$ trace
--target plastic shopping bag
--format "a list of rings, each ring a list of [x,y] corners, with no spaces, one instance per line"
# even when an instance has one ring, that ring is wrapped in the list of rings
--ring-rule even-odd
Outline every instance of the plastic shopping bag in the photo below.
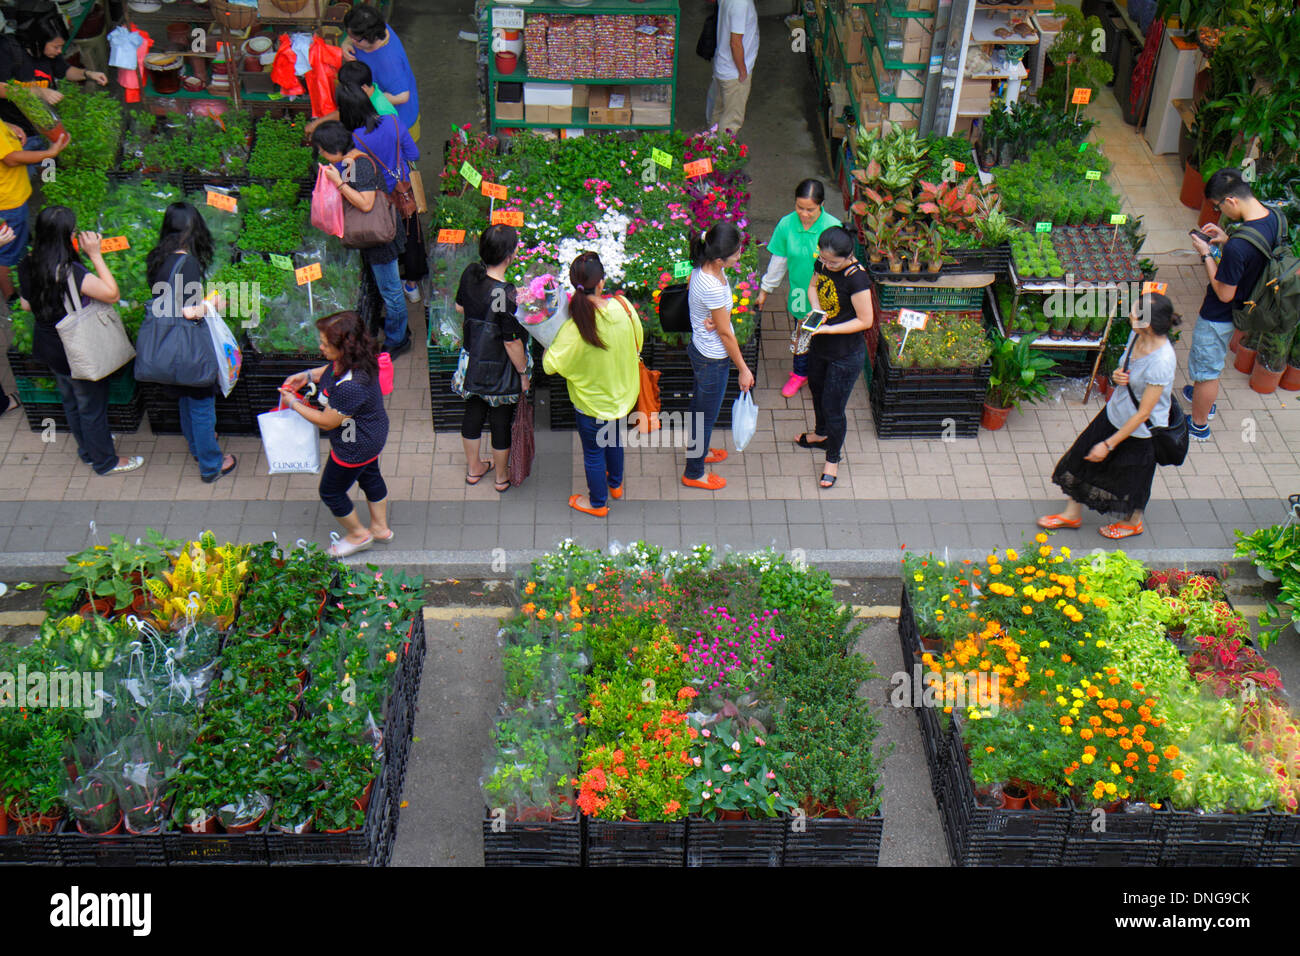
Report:
[[[559,329],[569,318],[568,308],[569,296],[561,292],[557,310],[551,315],[534,322],[534,316],[519,316],[523,328],[545,348],[549,348]]]
[[[344,231],[344,219],[343,200],[340,190],[328,178],[325,172],[325,168],[322,164],[318,169],[318,174],[311,201],[311,224],[326,233],[341,238]]]
[[[221,389],[223,395],[228,397],[237,383],[242,367],[242,353],[235,337],[213,305],[209,301],[205,306],[205,322],[211,337],[216,357],[217,371],[217,383]]]
[[[269,474],[314,474],[319,471],[321,464],[319,434],[316,426],[292,409],[281,408],[258,414],[258,424],[269,468]]]
[[[743,451],[755,434],[757,426],[758,410],[749,391],[745,391],[733,402],[732,417],[732,437],[737,451]]]

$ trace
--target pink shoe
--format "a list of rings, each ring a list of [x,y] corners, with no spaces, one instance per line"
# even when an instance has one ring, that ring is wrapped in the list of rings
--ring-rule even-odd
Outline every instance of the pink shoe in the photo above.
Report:
[[[782,389],[782,394],[787,398],[795,396],[798,392],[807,382],[809,378],[791,372],[790,377]]]

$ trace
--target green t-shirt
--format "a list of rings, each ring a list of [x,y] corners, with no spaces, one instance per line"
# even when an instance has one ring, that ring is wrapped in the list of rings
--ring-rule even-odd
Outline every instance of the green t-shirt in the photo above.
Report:
[[[823,209],[820,216],[809,229],[804,229],[797,213],[791,212],[780,220],[768,245],[770,255],[786,257],[788,264],[788,307],[793,318],[802,319],[810,311],[807,292],[812,280],[818,253],[818,240],[822,232],[831,227],[841,225],[840,221]],[[803,308],[796,308],[797,301]]]
[[[380,90],[378,86],[374,86],[370,99],[376,111],[380,116],[389,115],[397,116],[397,109],[387,98],[385,94]]]

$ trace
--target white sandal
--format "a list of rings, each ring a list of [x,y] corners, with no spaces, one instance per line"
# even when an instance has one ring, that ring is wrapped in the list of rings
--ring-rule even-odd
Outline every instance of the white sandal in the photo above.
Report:
[[[369,548],[374,542],[373,536],[368,537],[365,541],[358,544],[354,544],[346,539],[339,536],[337,532],[330,532],[331,544],[326,552],[332,557],[343,558]]]

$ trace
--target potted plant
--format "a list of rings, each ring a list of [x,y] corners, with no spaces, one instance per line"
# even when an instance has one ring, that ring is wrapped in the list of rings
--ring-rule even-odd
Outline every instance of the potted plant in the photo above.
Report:
[[[984,404],[983,426],[990,430],[1000,429],[1004,424],[1012,408],[1018,408],[1022,402],[1038,400],[1046,395],[1047,389],[1044,373],[1058,363],[1032,348],[1036,335],[1021,336],[1018,342],[999,337],[995,333],[989,389]]]
[[[1291,349],[1291,341],[1294,335],[1294,331],[1262,333],[1260,337],[1255,364],[1251,372],[1250,387],[1259,394],[1269,394],[1275,391],[1287,367],[1287,362]]]
[[[86,835],[105,835],[119,833],[122,827],[122,814],[118,803],[117,794],[111,780],[100,771],[90,771],[80,776],[65,787],[64,793],[65,801],[76,823],[78,831]]]
[[[1257,351],[1261,342],[1261,333],[1254,331],[1248,331],[1239,343],[1233,365],[1236,370],[1247,375],[1251,375],[1256,361]]]
[[[1300,333],[1295,333],[1288,358],[1287,368],[1279,381],[1279,387],[1288,391],[1300,391]]]

